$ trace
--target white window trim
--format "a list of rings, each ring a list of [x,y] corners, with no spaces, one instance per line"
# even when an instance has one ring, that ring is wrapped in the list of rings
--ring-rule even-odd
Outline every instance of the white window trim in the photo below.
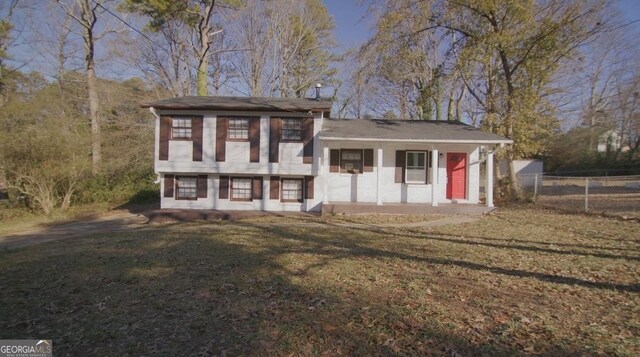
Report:
[[[305,198],[305,182],[304,178],[292,177],[289,177],[285,178],[281,178],[280,185],[280,201],[283,203],[292,203],[299,204],[303,202]],[[296,181],[300,183],[300,198],[294,199],[285,199],[284,196],[284,182],[289,180],[294,181]]]
[[[302,119],[296,118],[283,118],[282,121],[281,134],[281,138],[282,142],[303,142],[304,138],[304,125]],[[285,121],[289,121],[294,122],[298,125],[300,126],[299,132],[301,133],[295,138],[285,138],[284,132],[289,129],[285,129]],[[298,131],[298,128],[294,130]]]
[[[338,172],[341,176],[345,176],[362,175],[364,172],[364,149],[355,148],[355,149],[346,148],[343,148],[339,149],[340,154],[339,155],[339,172]],[[354,152],[359,151],[360,155],[360,163],[361,169],[355,172],[353,172],[343,171],[342,166],[343,168],[343,151],[350,151]],[[354,160],[349,160],[352,161]]]
[[[227,133],[229,141],[249,141],[250,119],[251,118],[243,117],[230,117],[229,120],[228,133]],[[235,122],[233,121],[246,122],[246,128],[245,130],[244,125],[243,126],[242,124],[240,128],[232,128],[232,122]],[[243,136],[238,138],[236,137],[232,137],[231,133],[234,132],[244,131],[246,130],[246,137]]]
[[[231,177],[230,180],[230,196],[229,194],[230,201],[237,202],[249,202],[253,201],[253,181],[252,177],[241,177],[237,176],[235,177]],[[249,182],[249,197],[247,198],[238,198],[234,197],[234,192],[233,181],[236,180],[248,180]],[[236,187],[236,189],[240,189],[238,188]]]
[[[425,150],[409,150],[405,152],[405,184],[414,185],[430,185],[429,179],[430,181],[429,173],[430,175],[429,164],[429,151]],[[424,166],[422,170],[426,175],[424,180],[416,181],[412,181],[408,180],[409,175],[408,174],[408,157],[410,153],[421,153],[425,155]]]

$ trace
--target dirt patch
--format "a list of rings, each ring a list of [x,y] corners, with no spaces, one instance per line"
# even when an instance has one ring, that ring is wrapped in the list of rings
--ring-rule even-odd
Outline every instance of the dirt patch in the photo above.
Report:
[[[121,231],[135,229],[144,226],[148,220],[145,216],[138,214],[134,214],[121,210],[100,214],[88,214],[79,219],[68,221],[43,224],[38,227],[17,233],[0,236],[0,250],[8,250],[51,241],[89,235],[89,234]]]

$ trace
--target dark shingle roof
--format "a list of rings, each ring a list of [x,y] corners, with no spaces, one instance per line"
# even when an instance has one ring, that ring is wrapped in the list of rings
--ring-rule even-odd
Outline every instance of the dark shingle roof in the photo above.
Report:
[[[355,119],[325,119],[322,130],[319,135],[322,140],[340,139],[356,140],[404,141],[441,142],[499,143],[511,143],[511,140],[495,134],[487,132],[460,122],[417,120],[377,120]]]
[[[329,111],[332,105],[332,101],[327,99],[289,98],[261,97],[243,97],[209,96],[185,96],[145,103],[140,105],[144,108],[153,107],[157,109],[203,110],[230,110],[253,111],[294,111],[298,112],[317,111]]]

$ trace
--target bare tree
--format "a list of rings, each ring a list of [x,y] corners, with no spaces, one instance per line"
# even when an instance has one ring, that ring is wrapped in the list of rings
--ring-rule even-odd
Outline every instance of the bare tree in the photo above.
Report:
[[[247,49],[247,51],[234,53],[231,65],[240,80],[247,88],[250,96],[264,96],[269,82],[273,82],[274,75],[270,50],[273,44],[273,29],[268,16],[268,3],[260,0],[248,0],[244,7],[232,12],[225,12],[226,29],[231,35],[231,42],[233,46]]]
[[[56,1],[69,17],[73,19],[81,26],[83,43],[85,52],[85,64],[87,80],[87,86],[89,106],[89,114],[91,122],[91,139],[92,169],[93,175],[98,172],[101,159],[100,109],[100,105],[97,88],[97,80],[95,68],[95,43],[100,38],[96,34],[96,24],[98,20],[98,11],[100,4],[95,1],[92,5],[89,0],[75,0],[75,2],[67,4],[60,0]]]

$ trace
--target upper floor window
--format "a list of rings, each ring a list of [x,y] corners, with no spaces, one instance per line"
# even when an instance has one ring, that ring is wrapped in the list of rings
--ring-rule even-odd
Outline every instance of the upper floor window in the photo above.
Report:
[[[192,118],[182,118],[174,117],[172,121],[172,125],[171,136],[172,139],[185,140],[190,140],[192,137]]]
[[[249,140],[249,118],[229,118],[228,137],[231,140]]]
[[[340,171],[348,173],[356,173],[354,174],[362,173],[363,165],[363,151],[358,149],[343,149],[339,152],[341,153],[340,162]]]
[[[282,141],[302,141],[302,135],[303,127],[302,120],[298,118],[283,118],[282,121]]]
[[[427,182],[427,166],[431,166],[429,164],[428,152],[424,151],[407,151],[406,156],[406,182],[409,183],[423,183],[423,184]]]
[[[193,200],[197,199],[197,177],[176,177],[176,199]]]

